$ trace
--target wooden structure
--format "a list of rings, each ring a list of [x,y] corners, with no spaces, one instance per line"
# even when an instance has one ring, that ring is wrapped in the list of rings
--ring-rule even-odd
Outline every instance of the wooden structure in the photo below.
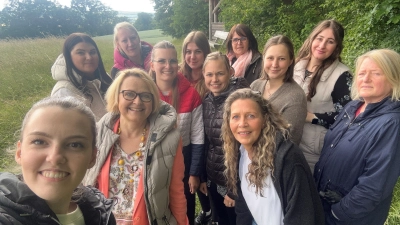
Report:
[[[218,16],[220,8],[219,7],[222,0],[205,0],[209,2],[209,40],[212,40],[212,38],[215,33],[215,31],[219,30],[220,31],[224,31],[224,23],[219,20]]]
[[[212,39],[209,39],[209,43],[211,48],[217,48],[224,44],[228,36],[229,32],[222,31],[220,30],[216,30]]]

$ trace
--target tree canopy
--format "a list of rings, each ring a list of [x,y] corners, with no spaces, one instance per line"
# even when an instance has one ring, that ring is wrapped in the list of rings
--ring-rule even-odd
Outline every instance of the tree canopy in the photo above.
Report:
[[[62,6],[54,1],[50,0],[10,0],[7,5],[0,13],[0,38],[43,37],[49,35],[67,35],[74,32],[83,32],[94,36],[111,34],[115,24],[126,19],[117,17],[117,12],[102,4],[100,0],[72,0],[70,7]]]

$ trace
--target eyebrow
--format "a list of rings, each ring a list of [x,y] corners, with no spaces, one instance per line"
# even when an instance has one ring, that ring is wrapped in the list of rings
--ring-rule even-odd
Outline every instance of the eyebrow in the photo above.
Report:
[[[49,134],[44,132],[36,131],[34,132],[32,132],[27,135],[31,136],[35,135],[39,136],[43,136],[49,138],[53,137]],[[65,139],[87,139],[88,137],[84,135],[71,135],[73,136],[69,136]]]

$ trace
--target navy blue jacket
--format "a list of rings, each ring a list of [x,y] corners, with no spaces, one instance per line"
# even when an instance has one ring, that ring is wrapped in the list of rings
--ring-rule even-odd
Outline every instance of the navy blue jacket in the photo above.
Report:
[[[316,180],[318,191],[332,190],[339,193],[344,197],[338,202],[331,205],[326,201],[322,200],[325,212],[326,224],[368,224],[375,225],[384,224],[387,217],[392,197],[393,190],[400,173],[400,101],[393,101],[388,97],[379,102],[368,104],[364,112],[355,118],[356,110],[364,103],[360,101],[353,101],[347,104],[342,112],[337,116],[336,121],[330,128],[325,136],[324,145],[319,161],[315,167],[314,176]]]

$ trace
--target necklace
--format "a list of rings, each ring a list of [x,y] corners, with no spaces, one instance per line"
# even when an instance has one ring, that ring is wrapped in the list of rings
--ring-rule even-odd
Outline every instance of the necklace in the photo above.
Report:
[[[142,136],[141,136],[138,150],[134,152],[131,154],[135,160],[139,160],[142,161],[143,159],[145,148],[145,144],[144,144],[146,139],[145,136],[147,130],[146,127],[145,127],[142,133]],[[122,148],[120,148],[120,158],[118,161],[118,165],[120,172],[120,176],[123,177],[124,175],[125,160],[123,157]],[[121,132],[121,130],[119,126],[117,133],[120,134]],[[130,182],[133,182],[133,180],[131,177]],[[131,173],[129,174],[132,176],[135,174]],[[134,164],[133,167],[137,166],[135,162],[135,166]],[[133,168],[132,169],[133,171]]]
[[[272,94],[271,95],[270,88],[271,88],[269,80],[267,80],[267,89],[266,87],[267,90],[268,98],[270,98]]]

